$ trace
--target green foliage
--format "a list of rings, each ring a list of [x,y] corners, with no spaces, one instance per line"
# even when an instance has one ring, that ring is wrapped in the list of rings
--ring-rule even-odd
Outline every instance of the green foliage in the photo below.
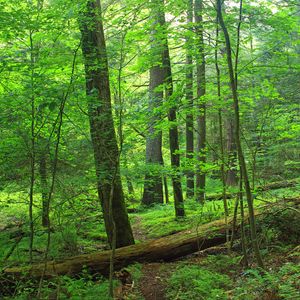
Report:
[[[286,208],[279,211],[275,210],[272,211],[259,222],[259,224],[263,229],[263,233],[268,243],[274,243],[294,244],[298,244],[299,242],[300,231],[299,216],[300,211],[292,207],[287,206]]]
[[[200,260],[200,265],[213,272],[218,272],[224,274],[234,274],[239,267],[239,264],[241,260],[240,256],[235,254],[231,254],[227,253],[228,254],[209,255],[201,261]]]
[[[208,271],[207,269],[194,265],[179,265],[176,271],[172,275],[168,281],[168,298],[171,299],[190,300],[195,299],[205,299],[210,300],[223,299],[227,299],[226,288],[230,287],[231,282],[228,276],[219,274],[215,272]]]
[[[20,283],[13,297],[5,297],[4,299],[24,300],[26,299],[72,299],[76,300],[87,299],[87,300],[100,299],[107,300],[112,299],[108,296],[109,294],[109,285],[107,280],[103,278],[92,278],[88,273],[83,271],[79,279],[71,278],[67,276],[63,276],[56,279],[58,280],[44,281],[40,290],[38,292],[39,283],[32,281],[20,282]],[[116,288],[119,282],[114,282]],[[37,296],[39,292],[40,296],[39,298]]]
[[[63,279],[63,285],[66,290],[66,294],[73,299],[78,300],[83,299],[92,300],[96,298],[107,300],[112,299],[107,295],[109,295],[108,290],[109,292],[109,285],[107,280],[102,279],[96,282],[92,281],[89,277],[85,277],[77,280],[65,276]],[[68,299],[68,297],[64,298],[62,294],[61,299]]]
[[[300,264],[296,265],[291,263],[287,263],[278,270],[270,271],[271,272],[257,270],[253,269],[249,270],[244,274],[245,278],[240,278],[238,282],[238,287],[234,289],[234,294],[233,299],[243,299],[247,300],[262,299],[268,295],[282,299],[292,300],[300,298],[300,284],[299,286],[300,278]]]
[[[199,203],[192,199],[185,202],[186,217],[178,219],[174,218],[174,208],[173,204],[163,205],[156,205],[150,208],[140,208],[137,214],[131,215],[135,218],[140,219],[140,226],[147,236],[153,238],[168,235],[180,231],[195,227],[200,225],[223,217],[224,213],[224,210],[222,201],[214,201],[206,202],[203,207]],[[229,200],[229,206],[230,212],[233,208],[233,205]]]

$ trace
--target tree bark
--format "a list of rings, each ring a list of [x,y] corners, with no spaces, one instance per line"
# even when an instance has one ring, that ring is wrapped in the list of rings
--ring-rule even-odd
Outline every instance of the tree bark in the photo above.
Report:
[[[161,113],[159,109],[162,105],[163,99],[163,92],[164,74],[162,64],[162,42],[158,36],[159,26],[161,22],[161,16],[159,12],[161,4],[159,0],[155,0],[151,2],[151,15],[153,19],[151,38],[151,49],[152,65],[150,69],[149,100],[148,109],[149,107],[149,114],[148,133],[146,141],[146,163],[152,170],[147,173],[145,177],[144,190],[142,201],[142,204],[146,205],[150,205],[154,203],[163,203],[163,190],[162,177],[158,169],[162,166],[162,130],[157,128],[157,127],[162,117]]]
[[[177,110],[174,99],[172,98],[173,94],[173,85],[171,65],[168,43],[165,20],[164,7],[164,0],[161,0],[162,12],[161,21],[162,21],[161,25],[163,30],[164,40],[162,57],[163,57],[164,76],[164,80],[166,96],[166,100],[170,107],[168,112],[169,128],[169,138],[170,152],[172,172],[171,176],[173,188],[174,199],[175,213],[176,217],[182,217],[185,215],[182,189],[180,171],[179,137],[177,122],[176,110]]]
[[[82,35],[82,49],[84,58],[86,79],[86,92],[87,96],[91,135],[94,153],[97,181],[97,189],[103,212],[108,241],[112,246],[113,236],[113,230],[112,225],[114,220],[116,227],[116,247],[120,247],[130,245],[134,243],[133,236],[126,209],[120,176],[119,163],[119,151],[116,138],[112,113],[107,56],[101,12],[100,0],[92,0],[87,2],[86,10],[82,14],[80,18],[80,23]],[[109,215],[109,201],[112,188],[113,190],[112,209],[113,215]]]
[[[198,105],[197,128],[197,156],[199,164],[198,169],[196,173],[196,196],[197,200],[203,203],[205,199],[205,190],[206,176],[205,172],[206,154],[206,105],[204,97],[206,92],[205,71],[205,58],[204,49],[203,26],[203,0],[195,0],[194,11],[195,15],[196,31],[198,39],[197,48],[198,46],[197,65],[197,89]]]
[[[194,127],[193,104],[194,99],[193,92],[193,58],[191,53],[190,48],[192,44],[189,32],[193,23],[193,0],[188,1],[187,15],[187,19],[188,31],[186,41],[186,94],[187,106],[188,112],[186,116],[186,157],[188,164],[189,168],[186,175],[186,190],[187,188],[186,194],[187,198],[194,198],[194,171],[191,164],[190,164],[189,160],[193,159],[194,155]]]

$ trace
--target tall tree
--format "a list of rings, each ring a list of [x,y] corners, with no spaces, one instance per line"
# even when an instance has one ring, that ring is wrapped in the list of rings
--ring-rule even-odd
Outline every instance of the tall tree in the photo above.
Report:
[[[196,196],[197,200],[203,203],[205,199],[205,190],[206,176],[205,172],[206,154],[206,105],[204,97],[206,93],[205,63],[204,43],[203,30],[203,0],[195,0],[194,8],[196,31],[198,42],[196,43],[197,49],[197,62],[196,60],[197,68],[197,98],[198,103],[197,108],[197,154],[199,165],[196,175]]]
[[[163,190],[162,177],[158,169],[163,165],[162,152],[162,133],[161,129],[157,128],[162,116],[160,108],[162,106],[163,98],[164,69],[162,65],[162,58],[163,41],[160,35],[160,25],[163,21],[163,16],[161,12],[161,5],[160,0],[153,0],[151,3],[151,15],[152,19],[151,38],[151,59],[149,93],[149,100],[148,107],[149,113],[148,132],[146,140],[146,162],[151,170],[146,174],[145,179],[143,196],[142,201],[143,204],[148,205],[155,203],[163,203]]]
[[[187,3],[188,7],[187,8],[187,26],[186,49],[186,97],[188,109],[188,112],[186,116],[186,156],[187,160],[191,160],[194,156],[194,128],[193,105],[193,97],[194,99],[193,90],[193,57],[191,53],[190,47],[192,43],[191,39],[191,35],[190,33],[193,22],[193,0],[189,0]],[[192,170],[188,170],[186,177],[187,198],[190,198],[194,196],[194,181],[195,183],[194,173]]]
[[[232,58],[232,50],[230,38],[226,25],[223,18],[222,8],[222,4],[221,0],[217,0],[217,11],[219,22],[224,34],[226,47],[227,60],[229,76],[231,90],[233,98],[234,104],[235,130],[235,135],[237,146],[237,150],[239,162],[244,182],[249,212],[250,229],[252,244],[257,261],[260,267],[264,266],[260,253],[259,248],[257,237],[256,228],[256,224],[254,211],[253,200],[249,180],[247,168],[241,141],[240,136],[240,124],[239,101],[237,87]]]
[[[126,209],[120,176],[119,163],[119,151],[116,138],[112,113],[110,88],[109,81],[108,63],[102,18],[101,5],[99,0],[89,0],[85,9],[79,18],[82,35],[82,49],[84,58],[86,79],[86,93],[88,101],[88,109],[90,124],[90,129],[94,153],[97,181],[97,186],[99,198],[101,202],[108,240],[112,247],[114,238],[115,238],[116,247],[126,246],[134,243],[133,236]],[[110,199],[111,203],[112,216],[110,214]]]
[[[164,0],[159,0],[161,1],[160,5],[161,7],[159,19],[161,20],[161,25],[163,32],[163,37],[164,42],[162,50],[162,54],[164,71],[164,78],[166,98],[168,105],[169,135],[170,153],[172,170],[172,174],[171,174],[174,198],[175,211],[176,217],[182,217],[185,215],[184,208],[182,188],[181,181],[181,177],[179,173],[180,164],[179,143],[179,135],[178,131],[176,109],[177,111],[176,102],[173,93],[173,84],[172,73],[168,41],[166,30],[166,26],[164,8]]]

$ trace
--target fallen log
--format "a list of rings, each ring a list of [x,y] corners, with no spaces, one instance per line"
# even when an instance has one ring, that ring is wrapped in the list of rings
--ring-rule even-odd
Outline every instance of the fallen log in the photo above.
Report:
[[[188,254],[214,246],[219,245],[225,242],[226,227],[223,219],[200,226],[197,230],[182,232],[154,240],[116,249],[114,263],[114,269],[118,270],[134,262],[153,262],[162,260],[169,261]],[[89,272],[94,273],[108,274],[111,250],[81,255],[66,259],[62,261],[48,261],[45,269],[45,263],[34,264],[30,266],[20,267],[13,267],[4,269],[4,274],[19,277],[25,274],[33,278],[41,277],[44,272],[44,277],[47,278],[59,275],[74,275],[78,274],[84,269],[88,269]]]
[[[295,180],[286,180],[288,181],[284,181],[272,182],[266,185],[261,186],[257,186],[256,191],[262,192],[263,191],[274,190],[283,188],[294,187],[298,182]]]
[[[202,250],[215,246],[223,244],[226,240],[226,228],[231,229],[232,218],[229,218],[228,226],[224,220],[219,220],[202,225],[196,229],[177,233],[172,235],[134,245],[129,246],[116,249],[114,263],[114,269],[118,270],[134,262],[145,262],[168,261]],[[34,264],[30,266],[5,268],[3,272],[6,276],[20,277],[24,275],[34,278],[38,278],[42,276],[48,278],[59,275],[68,275],[73,276],[79,274],[83,269],[87,269],[91,273],[99,273],[105,275],[109,273],[109,267],[111,251],[106,251],[80,255],[59,261],[55,260],[47,262],[47,264],[43,263]],[[296,203],[300,203],[300,197],[287,200]],[[266,206],[262,212],[256,211],[255,214],[258,215],[266,212]],[[240,219],[236,225],[236,231],[240,226]],[[284,198],[283,202],[288,202]],[[273,203],[270,207],[275,207]]]
[[[286,180],[288,181],[283,181],[273,182],[266,185],[258,186],[256,188],[255,192],[262,192],[266,191],[279,189],[283,188],[294,187],[298,182],[295,180]],[[221,200],[223,199],[223,195],[224,194],[221,193],[217,194],[207,195],[206,198],[207,201]],[[228,199],[233,198],[238,194],[236,193],[226,193],[226,198]]]

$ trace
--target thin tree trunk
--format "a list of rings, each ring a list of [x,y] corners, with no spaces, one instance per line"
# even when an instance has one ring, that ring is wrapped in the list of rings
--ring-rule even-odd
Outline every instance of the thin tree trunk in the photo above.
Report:
[[[231,186],[236,186],[238,182],[237,169],[237,153],[235,137],[234,133],[235,131],[235,124],[233,119],[229,117],[228,124],[228,139],[227,148],[228,152],[229,164],[230,168],[227,172],[227,184]],[[240,1],[239,18],[239,20],[237,28],[237,40],[235,53],[234,76],[235,77],[236,89],[238,88],[238,66],[240,47],[240,32],[242,21],[242,1]]]
[[[176,217],[183,217],[185,214],[184,209],[183,196],[181,182],[181,177],[179,173],[180,165],[179,142],[179,136],[177,124],[176,107],[174,99],[172,98],[173,94],[173,84],[171,66],[169,50],[167,37],[166,32],[164,32],[163,59],[164,75],[164,79],[166,95],[166,101],[168,101],[170,106],[168,113],[168,119],[170,123],[169,134],[170,153],[171,161],[172,172],[171,176],[173,188],[174,198],[175,213]],[[163,8],[164,2],[165,1],[161,0],[162,10],[162,21],[161,25],[163,30],[166,31],[165,16]]]
[[[226,183],[225,162],[224,148],[223,133],[223,127],[222,110],[220,107],[218,111],[219,131],[220,152],[221,154],[221,167],[220,167],[222,182],[222,194],[224,210],[226,225],[229,214],[228,206],[227,201],[227,188]],[[217,79],[217,89],[218,99],[220,103],[221,97],[221,87],[220,70],[218,62],[218,50],[219,28],[218,21],[217,19],[216,32],[216,36],[215,57],[215,64]],[[226,233],[226,241],[228,244],[229,240],[229,228]]]
[[[188,32],[186,40],[187,49],[186,50],[186,97],[188,109],[188,112],[186,116],[186,157],[188,164],[189,168],[186,175],[186,186],[187,190],[186,192],[187,198],[194,198],[194,170],[193,170],[189,160],[193,159],[194,155],[194,127],[193,104],[193,58],[191,53],[190,48],[192,44],[189,32]],[[193,0],[189,0],[188,3],[187,15],[187,19],[188,31],[191,31],[191,26],[193,22]]]
[[[32,254],[33,248],[34,233],[33,212],[34,191],[35,177],[35,169],[36,153],[35,126],[35,115],[36,117],[35,110],[35,84],[34,80],[35,66],[34,50],[33,39],[33,33],[34,32],[30,31],[30,53],[31,85],[31,142],[30,165],[30,173],[31,171],[30,177],[29,200],[29,218],[30,226],[29,224],[30,229],[29,246],[29,260],[31,263],[33,258]]]
[[[233,118],[229,115],[226,123],[227,135],[227,143],[226,147],[227,151],[228,161],[229,168],[226,173],[226,184],[230,186],[236,186],[238,182],[237,171],[237,153],[235,136],[234,134],[235,130],[235,126]]]
[[[235,128],[235,134],[237,146],[238,157],[243,177],[247,200],[249,213],[250,226],[250,230],[253,249],[255,254],[258,265],[263,268],[264,266],[260,253],[259,248],[257,237],[256,227],[256,223],[254,211],[253,200],[250,187],[247,168],[241,143],[240,136],[240,126],[239,103],[236,82],[232,60],[232,56],[231,53],[232,51],[230,39],[228,31],[223,19],[222,8],[221,0],[217,0],[217,11],[220,24],[223,30],[226,46],[227,59],[229,75],[231,89],[234,102]]]
[[[240,169],[239,189],[238,197],[240,202],[241,220],[241,237],[243,256],[243,261],[245,266],[248,267],[248,260],[247,247],[245,229],[245,215],[244,210],[243,191],[243,179],[242,174]]]
[[[198,40],[196,44],[198,48],[197,63],[197,94],[198,100],[197,133],[197,157],[199,162],[199,166],[196,175],[196,199],[202,203],[204,202],[205,198],[205,190],[206,176],[205,172],[206,154],[206,105],[204,97],[206,92],[205,71],[205,58],[204,49],[203,26],[203,0],[195,0],[194,10],[195,16],[196,29]]]
[[[165,176],[163,177],[164,187],[164,191],[165,203],[167,204],[169,203],[169,199],[168,184],[167,177]]]
[[[105,40],[101,12],[101,5],[99,0],[92,0],[87,2],[87,9],[82,14],[80,18],[80,23],[82,35],[82,49],[85,62],[86,86],[86,91],[88,102],[91,135],[94,152],[97,181],[97,186],[99,198],[101,202],[109,244],[113,246],[113,221],[115,222],[116,230],[116,247],[126,246],[134,243],[133,236],[126,209],[121,181],[119,166],[119,151],[116,138],[112,113],[110,88],[109,83],[108,65]],[[109,201],[112,189],[113,191],[112,207],[113,215],[109,215]]]

